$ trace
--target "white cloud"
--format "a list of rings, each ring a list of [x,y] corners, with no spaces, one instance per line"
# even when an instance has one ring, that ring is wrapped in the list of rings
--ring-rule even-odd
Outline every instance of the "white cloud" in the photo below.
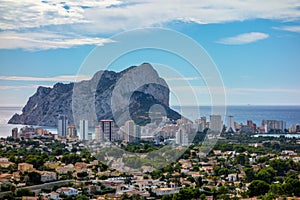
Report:
[[[246,33],[242,34],[232,37],[224,38],[216,42],[223,44],[229,44],[238,45],[251,43],[268,38],[269,36],[268,34],[257,32],[249,32],[251,33]]]
[[[17,90],[22,89],[35,89],[41,86],[46,87],[53,87],[49,85],[0,85],[0,90],[6,90],[19,89]]]
[[[208,88],[207,86],[194,86],[190,85],[192,86],[178,86],[170,87],[170,90],[176,92],[189,92],[197,94],[208,95],[211,93],[216,94],[225,94],[226,92],[226,88],[220,87],[212,87]]]
[[[169,81],[187,81],[198,80],[201,78],[197,77],[176,77],[172,78],[164,78],[164,80]]]
[[[300,26],[285,26],[281,27],[277,27],[274,29],[280,29],[281,30],[293,32],[300,33]]]
[[[0,32],[0,49],[12,49],[19,48],[29,50],[40,50],[51,49],[64,48],[68,48],[81,45],[96,45],[100,46],[106,43],[113,42],[112,40],[104,38],[99,38],[97,37],[91,38],[79,36],[70,36],[62,35],[51,33],[19,33],[10,31],[8,32]]]
[[[39,28],[43,26],[56,25],[67,25],[72,24],[91,23],[84,16],[84,8],[92,7],[97,8],[104,8],[108,6],[120,4],[122,2],[115,0],[86,0],[82,2],[69,0],[63,1],[51,0],[41,1],[25,0],[21,1],[15,0],[1,0],[0,13],[0,26],[2,30],[11,30],[29,28]]]
[[[253,0],[241,1],[237,0],[223,1],[219,0],[209,1],[199,1],[189,0],[185,1],[177,0],[168,0],[163,3],[159,0],[146,0],[142,1],[130,0],[91,0],[79,1],[67,0],[63,1],[53,0],[38,1],[26,0],[22,1],[14,0],[1,0],[0,13],[0,29],[5,30],[12,30],[28,28],[40,28],[44,26],[55,25],[87,25],[88,29],[82,29],[85,31],[100,32],[111,31],[115,31],[133,28],[157,25],[174,20],[199,23],[199,24],[220,23],[260,18],[261,19],[296,20],[300,18],[300,12],[299,8],[300,4],[299,0],[263,0],[265,1]]]
[[[186,22],[192,22],[200,24],[223,23],[237,21],[242,21],[252,19],[265,19],[292,20],[299,19],[300,15],[300,11],[296,8],[300,5],[299,1],[293,0],[282,1],[278,0],[264,0],[266,1],[252,0],[245,1],[233,0],[224,2],[219,0],[215,1],[195,1],[189,0],[185,1],[175,0],[162,2],[158,0],[154,0],[152,1],[146,1],[130,5],[110,8],[92,8],[87,10],[83,14],[86,20],[96,22],[89,24],[82,24],[86,29],[93,32],[104,31],[118,31],[133,28],[138,28],[150,26],[160,26],[165,23],[175,20]]]
[[[79,1],[67,0],[63,1],[55,0],[36,1],[28,0],[21,1],[17,0],[0,0],[0,25],[1,35],[0,48],[8,49],[19,48],[33,50],[40,49],[69,48],[77,45],[94,44],[104,44],[106,39],[89,37],[83,37],[92,34],[98,34],[115,33],[119,31],[145,27],[162,26],[166,23],[176,20],[189,23],[190,22],[201,24],[223,23],[256,19],[265,19],[287,21],[299,20],[300,16],[300,12],[299,8],[300,4],[299,0],[266,0],[262,1],[256,0],[251,0],[243,1],[237,0],[223,1],[219,0],[209,1],[199,1],[189,0],[185,1],[177,0],[168,0],[163,3],[159,0],[150,0],[139,1],[133,0],[93,0]],[[41,31],[46,30],[52,32],[55,36],[45,38],[31,37],[31,33],[37,30]],[[74,33],[74,37],[70,37],[64,38],[67,33]],[[251,38],[245,41],[238,42],[252,42]],[[15,37],[7,38],[9,34]],[[259,35],[263,37],[267,35]],[[41,44],[41,48],[37,47]]]
[[[296,94],[300,94],[300,90],[299,89],[283,88],[230,88],[227,90],[229,93],[236,94],[241,94],[258,93],[277,93],[281,94],[285,93]]]
[[[84,80],[88,80],[92,77],[88,76],[81,75],[79,76],[69,76],[65,75],[67,76],[63,76],[47,77],[33,77],[15,76],[0,76],[0,80],[20,81],[40,81],[57,82],[72,82]]]

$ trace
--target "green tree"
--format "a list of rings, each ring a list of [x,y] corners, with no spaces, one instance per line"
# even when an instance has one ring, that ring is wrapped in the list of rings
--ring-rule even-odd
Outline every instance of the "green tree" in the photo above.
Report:
[[[30,190],[26,188],[20,188],[22,189],[18,189],[16,192],[16,196],[18,197],[29,196],[35,196],[35,193]]]
[[[252,181],[248,188],[249,195],[250,197],[263,195],[268,192],[270,187],[269,184],[262,180],[256,180]]]
[[[271,183],[274,181],[276,174],[277,173],[276,170],[275,170],[271,167],[266,167],[268,168],[264,168],[260,169],[256,176],[257,179],[262,180],[270,184]]]
[[[76,200],[89,200],[89,197],[85,195],[78,195],[77,197],[76,195]]]
[[[200,194],[198,189],[189,188],[186,188],[182,189],[179,191],[178,198],[181,199],[191,199],[199,197]]]
[[[195,180],[196,186],[200,188],[203,184],[202,177],[198,176],[200,177],[196,177]]]
[[[14,193],[7,193],[9,194],[5,194],[2,198],[2,199],[7,200],[14,200],[15,198],[13,194]]]
[[[223,175],[228,176],[229,172],[228,168],[221,168],[218,173],[220,176]]]
[[[249,163],[249,159],[248,156],[247,156],[244,154],[240,154],[236,156],[236,163],[241,165],[244,166]]]
[[[205,194],[201,194],[200,197],[201,200],[205,200],[206,199],[206,195]]]
[[[38,173],[34,171],[33,172],[29,172],[28,174],[29,180],[29,185],[33,185],[40,184],[41,182],[41,175]]]
[[[11,184],[4,184],[1,186],[1,190],[4,191],[9,191],[11,187]]]
[[[280,195],[284,194],[284,191],[281,184],[277,183],[276,184],[272,184],[271,183],[269,192],[271,192],[271,193]]]
[[[271,192],[268,193],[266,193],[262,198],[262,200],[274,200],[279,196]]]
[[[173,198],[172,199],[173,195],[164,195],[162,198],[162,200],[172,200]]]
[[[33,167],[37,169],[44,165],[44,161],[42,156],[36,155],[28,155],[25,160],[26,164],[27,163],[33,164]]]
[[[287,171],[289,171],[291,168],[293,164],[293,163],[292,159],[290,164],[289,161],[287,161],[280,159],[274,159],[276,160],[272,160],[269,162],[270,166],[274,168],[277,172],[277,176],[285,176]]]
[[[214,171],[216,176],[219,176],[219,170],[222,168],[219,166],[217,166],[213,168]]]
[[[151,175],[152,179],[157,179],[161,177],[162,173],[162,171],[160,170],[155,170],[151,172]]]
[[[224,186],[220,186],[218,189],[218,194],[227,194],[229,190],[228,189],[228,188]]]
[[[86,172],[78,172],[77,175],[78,178],[83,179],[88,176],[88,173]]]
[[[300,183],[299,179],[292,177],[288,177],[290,178],[287,178],[285,182],[282,186],[283,190],[286,194],[291,195],[300,196]]]
[[[252,182],[250,181],[254,180],[255,176],[254,170],[252,168],[248,168],[246,167],[245,166],[244,171],[246,175],[246,178],[247,182]]]
[[[62,157],[62,162],[66,164],[76,164],[74,163],[79,162],[81,161],[81,157],[75,154],[67,154]]]

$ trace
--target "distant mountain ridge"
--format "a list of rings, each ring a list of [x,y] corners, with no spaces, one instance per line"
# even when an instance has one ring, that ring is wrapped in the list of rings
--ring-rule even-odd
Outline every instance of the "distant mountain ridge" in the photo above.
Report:
[[[181,118],[181,115],[169,108],[169,90],[165,81],[159,77],[157,73],[150,64],[146,63],[139,66],[132,66],[118,73],[113,71],[97,71],[90,80],[67,84],[57,83],[51,88],[39,86],[34,95],[30,97],[26,105],[22,110],[22,114],[14,114],[8,123],[13,124],[38,125],[43,126],[57,126],[57,118],[59,114],[63,114],[67,115],[70,124],[78,124],[79,119],[88,119],[91,127],[97,122],[102,119],[115,119],[115,113],[118,113],[118,119],[126,119],[125,113],[126,104],[117,98],[130,94],[128,109],[131,117],[137,124],[144,125],[150,122],[150,117],[148,112],[152,105],[158,104],[164,108],[168,118],[175,120]],[[131,94],[130,89],[139,86],[139,82],[146,80],[148,81]],[[116,111],[116,107],[112,107],[112,101],[116,101],[120,109]],[[117,91],[117,97],[112,98],[112,93]]]

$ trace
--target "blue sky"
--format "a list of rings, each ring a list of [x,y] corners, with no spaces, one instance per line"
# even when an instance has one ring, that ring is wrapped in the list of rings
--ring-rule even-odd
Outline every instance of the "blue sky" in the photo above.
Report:
[[[138,28],[151,27],[159,27],[177,31],[189,37],[197,42],[205,49],[217,66],[225,86],[227,104],[234,105],[300,105],[300,55],[300,1],[292,0],[281,1],[273,0],[260,1],[254,0],[241,1],[235,0],[229,1],[225,4],[221,1],[167,1],[163,4],[159,1],[133,1],[111,0],[95,1],[89,0],[82,3],[71,1],[60,1],[56,0],[42,1],[23,1],[5,0],[0,3],[0,106],[23,106],[39,85],[50,86],[57,82],[68,82],[87,77],[76,77],[82,63],[93,49],[97,46],[103,47],[113,42],[110,38],[118,33]],[[158,59],[157,55],[150,52],[140,52],[118,60],[114,65],[119,69],[145,62],[153,62],[157,64],[159,72],[159,64],[163,64],[162,57]],[[197,97],[203,99],[201,103],[210,104],[207,94],[201,92],[202,83],[194,81],[195,75],[187,70],[188,65],[182,64],[182,72],[191,85],[197,92]],[[175,79],[167,76],[168,84],[172,85]],[[174,60],[168,63],[172,67],[180,64]],[[174,86],[174,93],[185,93]],[[187,98],[183,104],[188,105],[194,104]],[[176,104],[175,100],[171,97],[171,104]],[[181,83],[176,78],[176,85]]]

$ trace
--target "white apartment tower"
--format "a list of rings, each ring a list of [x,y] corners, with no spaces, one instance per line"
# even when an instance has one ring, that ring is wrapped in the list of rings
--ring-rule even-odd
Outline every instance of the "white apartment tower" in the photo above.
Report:
[[[203,116],[199,119],[197,119],[196,118],[195,123],[197,126],[197,131],[203,132],[206,127],[206,118],[207,117]]]
[[[80,120],[80,134],[81,140],[86,141],[84,140],[88,140],[88,120]]]
[[[67,132],[68,120],[66,116],[67,115],[60,115],[58,116],[57,125],[57,130],[58,136],[62,137],[66,137],[67,136]]]
[[[222,122],[221,115],[210,115],[210,122],[209,127],[211,130],[212,131],[216,131],[221,132],[222,130],[223,123]]]
[[[126,142],[135,142],[140,140],[141,136],[141,127],[139,125],[135,125],[134,121],[133,120],[129,120],[125,122],[124,129],[125,133],[124,138]]]
[[[176,133],[176,144],[179,145],[184,146],[188,146],[188,135],[184,129],[183,128],[179,128],[179,129]]]
[[[127,142],[131,142],[132,140],[132,136],[135,130],[134,131],[135,127],[134,129],[135,124],[133,120],[129,120],[125,122],[125,128],[124,126],[125,132],[125,141]]]

